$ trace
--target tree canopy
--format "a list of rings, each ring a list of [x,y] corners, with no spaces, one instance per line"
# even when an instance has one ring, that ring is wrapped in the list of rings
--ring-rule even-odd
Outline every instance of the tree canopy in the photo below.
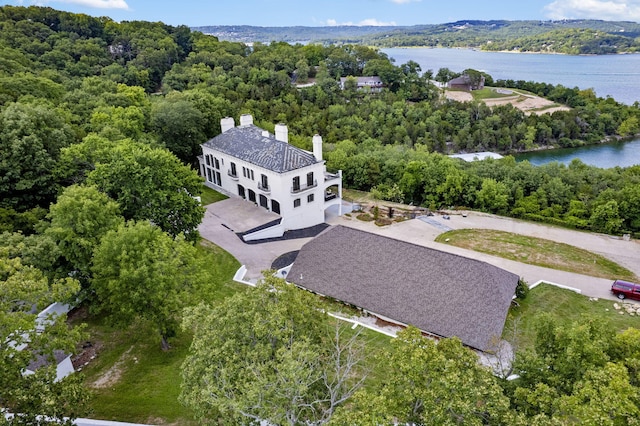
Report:
[[[237,294],[214,307],[203,305],[189,309],[185,316],[184,327],[195,332],[189,355],[182,366],[183,379],[181,401],[193,409],[201,421],[225,424],[252,424],[263,420],[275,424],[325,424],[331,417],[335,409],[347,399],[362,383],[365,376],[359,363],[363,357],[356,339],[331,323],[329,317],[321,311],[315,296],[272,276],[267,276],[255,288]]]

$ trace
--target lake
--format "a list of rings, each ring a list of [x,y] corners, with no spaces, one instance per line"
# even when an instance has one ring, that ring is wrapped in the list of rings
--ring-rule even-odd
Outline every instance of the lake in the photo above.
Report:
[[[545,54],[526,54],[495,52],[486,52],[468,49],[421,48],[392,48],[380,50],[395,60],[397,66],[412,60],[419,64],[423,71],[430,69],[436,73],[438,69],[446,67],[456,72],[471,68],[488,73],[495,79],[506,79],[542,82],[583,89],[592,88],[599,97],[612,97],[618,101],[630,105],[640,99],[640,54],[588,56]],[[575,158],[580,158],[584,163],[604,168],[619,166],[624,167],[640,164],[640,138],[631,142],[603,144],[586,147],[532,152],[515,156],[518,161],[528,160],[535,165],[556,161],[568,164]]]
[[[515,155],[516,161],[522,161],[527,160],[535,165],[540,165],[555,161],[568,165],[573,159],[578,158],[584,163],[602,168],[610,168],[618,166],[623,167],[627,167],[635,165],[640,165],[640,138],[629,142],[621,142],[611,143],[574,148],[558,149],[532,152]]]
[[[611,96],[618,101],[631,105],[640,99],[640,54],[586,56],[547,54],[526,54],[495,52],[486,52],[468,49],[422,48],[391,48],[380,50],[395,60],[395,65],[400,65],[412,60],[419,64],[424,72],[430,68],[435,73],[441,68],[448,68],[455,72],[461,72],[468,68],[486,72],[495,79],[509,79],[561,84],[566,87],[593,88],[599,97]]]

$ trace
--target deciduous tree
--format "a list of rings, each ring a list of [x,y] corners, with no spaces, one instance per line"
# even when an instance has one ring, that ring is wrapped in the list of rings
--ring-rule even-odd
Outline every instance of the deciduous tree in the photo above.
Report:
[[[100,312],[106,312],[113,323],[117,325],[127,325],[138,319],[149,321],[156,327],[161,338],[162,348],[166,350],[169,346],[168,339],[176,334],[179,313],[197,294],[206,277],[206,266],[199,263],[195,247],[181,237],[171,238],[158,227],[147,222],[129,222],[106,234],[95,251],[92,270],[93,274],[92,287],[95,293],[94,308]]]
[[[175,156],[165,149],[153,148],[139,143],[124,143],[117,146],[103,162],[97,163],[94,170],[88,176],[87,183],[92,184],[118,202],[125,219],[149,220],[173,236],[183,233],[188,240],[195,240],[197,233],[196,228],[200,223],[204,214],[204,209],[194,197],[200,194],[202,187],[202,180],[193,170],[182,164]]]
[[[331,417],[335,409],[347,399],[360,385],[365,377],[358,364],[361,359],[358,336],[330,325],[328,316],[320,311],[315,296],[273,277],[267,277],[256,288],[237,294],[215,307],[201,305],[187,311],[184,326],[195,333],[190,352],[182,367],[183,383],[181,401],[193,409],[201,421],[232,425],[257,423],[263,421],[273,424],[304,425],[324,425]]]

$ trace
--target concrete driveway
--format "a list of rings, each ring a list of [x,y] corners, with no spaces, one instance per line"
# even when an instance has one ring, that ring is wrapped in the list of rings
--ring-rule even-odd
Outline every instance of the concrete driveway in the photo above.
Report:
[[[382,227],[377,226],[372,222],[364,222],[351,217],[330,215],[327,220],[330,225],[342,225],[356,228],[373,233],[487,262],[517,274],[530,283],[545,281],[580,289],[584,295],[615,300],[610,291],[612,280],[599,278],[530,265],[448,245],[435,242],[435,238],[447,228],[456,229],[472,228],[500,230],[567,243],[602,255],[624,266],[640,277],[640,243],[600,234],[575,231],[476,212],[468,212],[466,218],[457,212],[451,212],[449,221],[438,215],[430,217],[426,222],[418,219],[410,220]],[[198,229],[202,237],[218,245],[230,253],[248,269],[244,279],[255,281],[262,277],[262,271],[270,269],[274,260],[284,253],[298,250],[312,238],[294,239],[256,244],[245,244],[234,232],[242,232],[274,219],[275,215],[240,199],[230,198],[207,206],[204,220]]]
[[[202,237],[214,243],[229,252],[242,264],[247,268],[246,280],[255,281],[262,277],[262,271],[270,269],[271,265],[276,258],[287,252],[299,250],[310,238],[287,240],[257,244],[246,244],[237,236],[235,232],[243,232],[274,219],[278,216],[241,199],[235,198],[229,198],[206,206],[205,217],[198,229]]]

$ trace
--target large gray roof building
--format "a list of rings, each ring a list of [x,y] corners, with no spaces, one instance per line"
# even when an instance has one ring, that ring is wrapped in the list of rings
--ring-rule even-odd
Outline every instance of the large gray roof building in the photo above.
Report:
[[[259,127],[251,124],[243,126],[234,127],[224,132],[204,143],[204,147],[211,148],[256,166],[278,173],[288,172],[312,165],[319,162],[312,153],[298,148],[286,142],[278,140]]]
[[[402,324],[413,325],[426,332],[441,337],[457,336],[468,346],[486,351],[491,349],[501,336],[508,311],[519,277],[512,273],[484,262],[342,226],[335,226],[325,231],[302,248],[287,276],[288,280],[305,289],[354,305],[382,318],[389,319]]]

